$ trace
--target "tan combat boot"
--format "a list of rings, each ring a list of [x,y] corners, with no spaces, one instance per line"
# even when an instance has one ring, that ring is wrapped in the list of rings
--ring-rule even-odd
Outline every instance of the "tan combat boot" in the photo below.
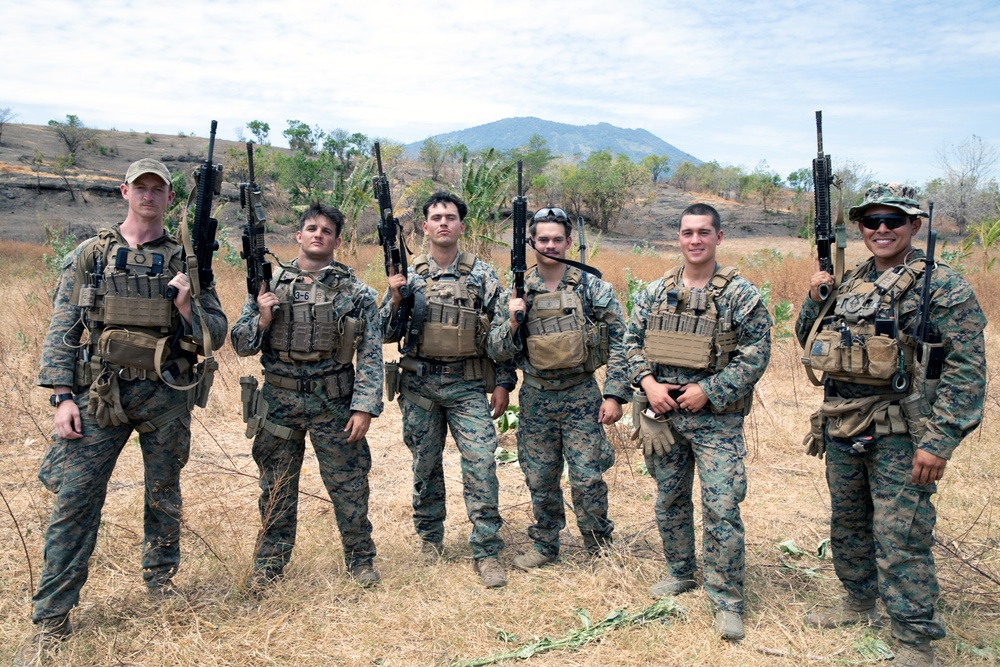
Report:
[[[893,661],[894,667],[937,667],[938,664],[932,647],[930,642],[925,642],[913,644],[900,642],[899,647],[895,652],[895,657]]]
[[[723,639],[729,641],[738,641],[743,640],[745,635],[744,626],[741,615],[734,612],[720,610],[716,612],[715,621],[715,632]]]
[[[861,599],[846,595],[837,606],[821,611],[808,614],[804,619],[806,624],[814,627],[828,629],[855,624],[864,624],[873,625],[878,619],[878,614],[875,608],[876,599]]]
[[[12,664],[17,667],[40,664],[44,654],[53,650],[71,634],[72,630],[68,615],[63,615],[39,621],[35,624],[36,628],[34,633],[26,639],[22,647],[14,659]]]
[[[649,588],[652,597],[657,599],[668,596],[675,596],[693,590],[697,587],[697,583],[692,579],[688,578],[682,579],[678,579],[669,575]]]
[[[507,582],[504,570],[496,557],[479,559],[474,562],[474,571],[480,576],[481,583],[487,588],[497,588],[505,586]]]
[[[371,563],[358,563],[349,567],[349,573],[356,583],[362,587],[366,588],[374,586],[380,582],[380,575]]]
[[[535,549],[529,549],[528,551],[514,558],[513,564],[518,570],[527,571],[540,567],[554,561],[556,557],[550,557],[543,554]]]
[[[420,555],[420,560],[427,565],[433,565],[438,563],[443,557],[444,550],[442,542],[435,542],[427,540],[421,540]]]

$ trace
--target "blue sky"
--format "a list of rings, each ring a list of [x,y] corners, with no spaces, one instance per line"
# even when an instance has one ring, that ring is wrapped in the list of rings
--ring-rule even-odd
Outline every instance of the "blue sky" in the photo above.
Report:
[[[220,136],[230,139],[252,119],[267,121],[276,144],[289,119],[407,142],[512,116],[532,116],[572,124],[608,123],[647,130],[699,158],[753,169],[761,159],[781,175],[809,165],[816,152],[814,111],[824,111],[824,148],[836,158],[861,162],[882,179],[920,184],[940,173],[937,152],[974,134],[1000,146],[1000,1],[826,2],[772,1],[685,3],[637,0],[593,1],[507,0],[503,3],[451,1],[339,2],[170,1],[163,3],[40,0],[30,4],[4,0],[0,35],[0,108],[11,107],[20,122],[43,124],[72,112],[92,127],[206,135],[210,119],[219,119]]]

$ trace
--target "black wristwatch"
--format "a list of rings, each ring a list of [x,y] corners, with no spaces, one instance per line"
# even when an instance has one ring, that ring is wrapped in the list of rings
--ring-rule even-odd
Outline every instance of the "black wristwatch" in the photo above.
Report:
[[[50,397],[50,405],[53,407],[57,407],[61,403],[65,401],[73,399],[73,393],[60,393],[58,394],[52,394]]]

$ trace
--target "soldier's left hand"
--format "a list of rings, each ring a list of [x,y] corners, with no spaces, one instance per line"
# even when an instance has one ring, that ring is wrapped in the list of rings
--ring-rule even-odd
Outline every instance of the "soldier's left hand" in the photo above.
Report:
[[[680,391],[681,392],[677,399],[678,405],[683,409],[693,413],[700,411],[707,404],[709,400],[702,388],[696,383],[690,383],[683,386]]]
[[[185,273],[178,273],[169,281],[168,285],[177,288],[177,294],[173,302],[178,311],[181,316],[187,323],[191,323],[191,290],[189,278]]]
[[[360,411],[353,412],[343,431],[350,433],[347,442],[352,443],[362,439],[368,431],[371,423],[371,414]]]
[[[948,461],[931,453],[921,449],[917,449],[914,454],[912,475],[910,480],[912,484],[929,484],[940,480],[943,476]]]
[[[598,422],[606,425],[610,425],[615,423],[621,419],[623,414],[623,410],[621,404],[614,398],[609,397],[604,399],[600,407],[598,418]]]
[[[492,419],[496,419],[505,412],[509,404],[509,392],[505,387],[496,386],[492,392],[490,400],[490,406],[492,410]]]

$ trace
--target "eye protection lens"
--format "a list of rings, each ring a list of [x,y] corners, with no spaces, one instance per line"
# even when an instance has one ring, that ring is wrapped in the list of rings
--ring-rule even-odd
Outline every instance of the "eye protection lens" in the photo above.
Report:
[[[568,215],[560,208],[549,207],[540,209],[534,214],[533,219],[534,222],[555,222],[564,223],[569,221]]]
[[[910,216],[895,214],[888,215],[874,215],[864,216],[860,219],[862,224],[867,230],[877,231],[883,223],[888,230],[894,230],[902,226],[911,220]]]

